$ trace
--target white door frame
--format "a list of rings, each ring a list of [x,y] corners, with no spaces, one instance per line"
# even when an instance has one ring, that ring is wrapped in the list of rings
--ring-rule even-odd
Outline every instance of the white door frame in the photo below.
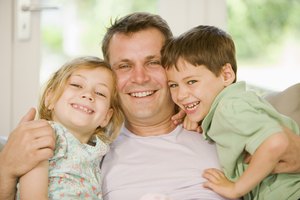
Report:
[[[37,12],[31,14],[31,34],[29,39],[24,41],[18,40],[16,31],[17,27],[16,21],[17,19],[17,0],[0,0],[0,25],[1,29],[0,42],[0,56],[1,62],[0,85],[0,90],[2,94],[0,100],[1,119],[0,122],[0,135],[8,135],[17,124],[23,115],[28,111],[30,107],[34,107],[37,105],[39,90],[39,76],[40,54],[40,14]],[[34,0],[32,3],[36,3]]]

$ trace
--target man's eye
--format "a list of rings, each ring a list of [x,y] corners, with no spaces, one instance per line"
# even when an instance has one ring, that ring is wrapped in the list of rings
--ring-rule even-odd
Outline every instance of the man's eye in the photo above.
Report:
[[[78,84],[74,83],[70,83],[71,86],[79,88],[82,88],[82,86]]]
[[[161,62],[158,60],[153,60],[148,63],[151,65],[161,65]]]
[[[191,80],[187,82],[190,86],[191,85],[197,82],[196,80]]]
[[[130,65],[128,64],[121,64],[123,65],[119,65],[118,68],[119,69],[125,69],[130,68]]]

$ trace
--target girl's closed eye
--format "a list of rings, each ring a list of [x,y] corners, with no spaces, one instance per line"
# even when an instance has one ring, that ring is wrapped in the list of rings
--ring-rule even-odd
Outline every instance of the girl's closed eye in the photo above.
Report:
[[[99,96],[106,97],[106,94],[100,91],[95,91],[95,94]]]
[[[77,83],[70,83],[70,86],[78,88],[82,88],[83,87],[79,84]]]

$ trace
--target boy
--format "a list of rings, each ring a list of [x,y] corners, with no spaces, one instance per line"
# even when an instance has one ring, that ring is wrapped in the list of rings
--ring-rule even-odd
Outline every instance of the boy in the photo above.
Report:
[[[300,174],[276,174],[270,175],[275,166],[280,160],[288,145],[288,140],[285,133],[288,128],[299,135],[299,128],[294,121],[280,114],[268,103],[254,93],[245,90],[245,82],[236,82],[236,74],[237,68],[234,42],[228,34],[214,26],[198,26],[176,38],[170,40],[162,50],[162,64],[166,70],[169,85],[173,100],[179,107],[185,111],[189,120],[200,124],[205,138],[216,143],[219,157],[223,170],[211,169],[206,170],[203,175],[208,181],[204,186],[211,189],[225,197],[234,199],[242,196],[246,199],[296,199],[300,197]],[[247,153],[252,156],[248,165],[244,161],[244,157]]]

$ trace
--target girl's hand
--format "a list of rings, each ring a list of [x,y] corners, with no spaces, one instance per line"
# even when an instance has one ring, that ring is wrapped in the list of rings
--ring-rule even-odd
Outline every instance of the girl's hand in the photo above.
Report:
[[[208,188],[225,197],[231,199],[236,199],[242,196],[236,191],[236,187],[235,183],[227,179],[223,172],[220,170],[212,168],[208,169],[206,169],[203,174],[203,177],[209,180],[202,185],[206,188]]]

